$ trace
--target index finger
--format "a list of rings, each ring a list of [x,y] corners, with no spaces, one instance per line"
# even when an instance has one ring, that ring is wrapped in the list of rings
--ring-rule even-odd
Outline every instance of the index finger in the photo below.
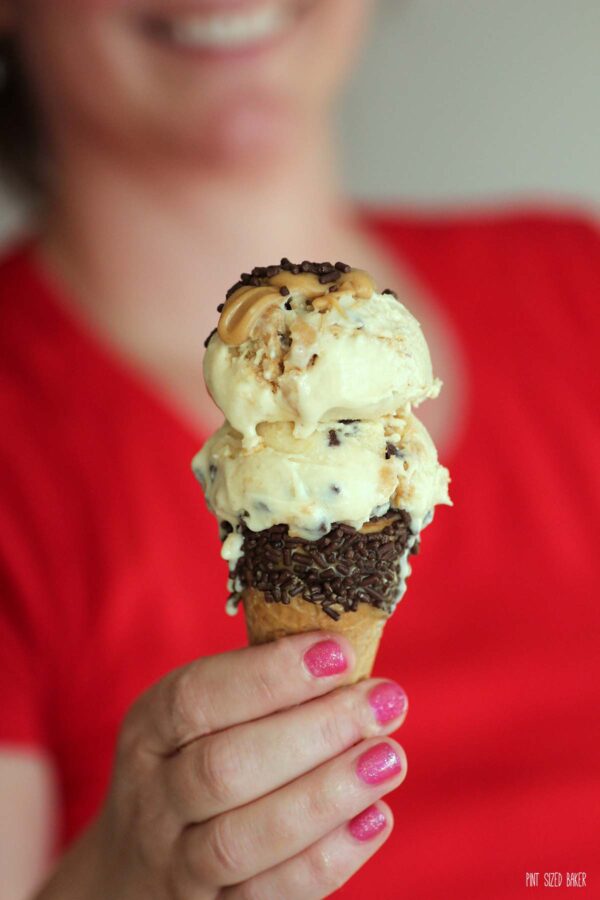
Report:
[[[159,755],[167,756],[203,736],[243,722],[251,721],[326,693],[349,680],[356,659],[351,645],[342,635],[324,632],[313,632],[281,638],[277,641],[203,658],[172,672],[143,694],[134,705],[127,719],[128,728],[147,749]]]

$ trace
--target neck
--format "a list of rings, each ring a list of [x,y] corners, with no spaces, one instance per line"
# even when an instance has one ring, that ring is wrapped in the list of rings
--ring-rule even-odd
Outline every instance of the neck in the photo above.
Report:
[[[62,173],[53,196],[41,240],[41,250],[46,262],[70,288],[72,301],[95,323],[136,340],[134,351],[150,357],[176,347],[179,357],[198,358],[200,337],[214,325],[216,307],[241,270],[277,261],[282,256],[314,258],[322,256],[344,217],[331,162],[331,141],[325,137],[320,145],[312,141],[294,147],[266,171],[258,169],[245,173],[209,171],[172,166],[121,164],[90,147],[87,153],[64,151],[58,170]]]
[[[58,170],[63,173],[53,195],[39,245],[43,259],[69,289],[68,301],[93,327],[163,389],[186,419],[213,428],[222,418],[206,394],[202,394],[200,367],[203,339],[217,323],[216,307],[240,272],[287,257],[294,259],[347,259],[375,272],[380,283],[401,288],[409,306],[425,324],[435,360],[443,358],[446,342],[430,304],[412,284],[401,286],[404,279],[397,260],[389,261],[358,232],[339,194],[332,161],[332,142],[323,128],[312,128],[312,134],[324,135],[321,141],[298,145],[266,170],[242,174],[193,169],[120,163],[91,148],[88,153],[63,153]],[[446,384],[444,405],[432,405],[432,411],[453,410],[453,366],[437,366]],[[444,436],[447,426],[430,421],[434,437]]]

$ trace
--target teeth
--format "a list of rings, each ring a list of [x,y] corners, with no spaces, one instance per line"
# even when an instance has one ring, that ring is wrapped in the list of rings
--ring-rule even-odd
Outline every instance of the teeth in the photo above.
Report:
[[[182,45],[202,48],[207,47],[237,47],[273,36],[279,33],[288,25],[290,18],[289,10],[284,9],[279,5],[274,4],[261,7],[253,11],[244,13],[236,12],[206,16],[189,16],[173,21],[170,27],[170,34],[173,40]]]

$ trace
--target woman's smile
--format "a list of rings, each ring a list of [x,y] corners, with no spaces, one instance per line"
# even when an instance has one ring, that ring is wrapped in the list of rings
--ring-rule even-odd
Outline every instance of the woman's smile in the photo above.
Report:
[[[247,3],[196,5],[175,11],[155,12],[144,14],[137,21],[145,32],[166,46],[205,57],[239,56],[262,51],[270,47],[290,32],[293,28],[316,4],[316,0],[293,0],[286,2],[267,1]]]

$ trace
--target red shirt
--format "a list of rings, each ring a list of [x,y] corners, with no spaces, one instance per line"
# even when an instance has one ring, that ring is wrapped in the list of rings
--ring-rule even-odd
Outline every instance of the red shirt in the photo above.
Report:
[[[441,460],[451,468],[454,510],[441,509],[426,533],[407,596],[388,625],[375,671],[399,679],[409,694],[412,709],[400,736],[409,756],[408,780],[391,798],[397,822],[387,846],[340,893],[346,898],[506,898],[521,896],[527,871],[586,871],[589,894],[599,894],[598,837],[600,833],[599,616],[600,455],[598,369],[600,349],[600,235],[592,225],[571,216],[522,213],[491,216],[376,218],[368,223],[383,246],[401,259],[449,315],[465,352],[469,387],[467,419],[457,446]],[[190,459],[202,441],[146,382],[75,322],[25,249],[12,254],[0,268],[0,741],[43,748],[53,758],[60,779],[64,841],[74,837],[98,807],[107,787],[116,735],[125,710],[141,691],[176,665],[245,643],[243,619],[224,616],[226,566],[220,559],[216,525],[190,472]]]

